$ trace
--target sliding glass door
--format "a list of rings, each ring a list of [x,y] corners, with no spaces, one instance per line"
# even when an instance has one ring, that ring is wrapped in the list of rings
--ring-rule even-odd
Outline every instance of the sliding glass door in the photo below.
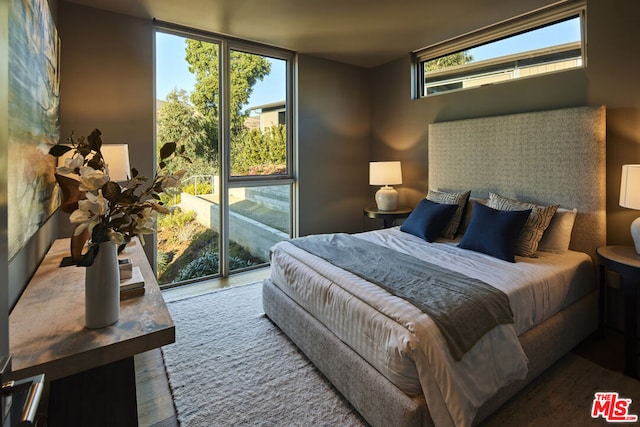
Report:
[[[174,209],[173,213],[159,217],[158,224],[157,270],[159,282],[164,287],[225,275],[268,264],[268,250],[274,243],[291,237],[293,228],[293,183],[291,129],[292,54],[288,52],[206,34],[199,34],[166,24],[159,24],[156,39],[157,147],[171,140],[185,147],[185,158],[178,161],[174,168],[186,169],[182,191],[163,201]]]

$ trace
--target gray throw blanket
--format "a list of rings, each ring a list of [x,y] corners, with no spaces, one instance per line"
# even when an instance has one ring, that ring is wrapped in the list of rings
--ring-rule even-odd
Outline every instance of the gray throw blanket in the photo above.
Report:
[[[383,288],[392,294],[410,302],[432,318],[437,325],[448,344],[451,354],[456,361],[461,360],[465,353],[486,333],[499,324],[506,324],[514,322],[507,295],[501,291],[484,282],[419,259],[347,234],[330,234],[309,236],[291,240],[290,243],[335,265]]]

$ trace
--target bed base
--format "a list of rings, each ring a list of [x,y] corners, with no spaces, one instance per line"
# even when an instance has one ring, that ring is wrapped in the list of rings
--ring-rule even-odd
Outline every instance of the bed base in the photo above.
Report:
[[[276,286],[269,278],[263,282],[263,306],[266,314],[304,353],[336,388],[372,426],[433,426],[424,396],[408,396],[389,381],[367,362]],[[529,371],[525,380],[516,382],[502,389],[480,408],[474,424],[481,422],[551,365],[598,328],[598,301],[597,292],[593,292],[521,336],[520,340],[529,359]]]

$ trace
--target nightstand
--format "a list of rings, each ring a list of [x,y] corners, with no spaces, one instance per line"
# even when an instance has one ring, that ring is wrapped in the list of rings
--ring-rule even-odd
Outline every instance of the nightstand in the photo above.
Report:
[[[407,218],[413,209],[406,207],[399,207],[398,209],[391,211],[386,211],[380,210],[376,206],[372,207],[364,208],[363,213],[366,217],[374,219],[383,219],[383,224],[384,228],[388,228],[393,226],[395,220],[400,219]]]
[[[624,374],[638,378],[637,316],[638,300],[638,289],[640,285],[640,257],[633,246],[605,246],[597,249],[597,253],[600,263],[600,322],[602,327],[604,319],[604,303],[606,284],[606,269],[620,273],[620,283],[624,300],[624,351],[625,355]]]

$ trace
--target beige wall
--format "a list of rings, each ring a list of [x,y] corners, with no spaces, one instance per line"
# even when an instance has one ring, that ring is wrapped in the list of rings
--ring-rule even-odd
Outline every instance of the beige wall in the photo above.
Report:
[[[370,140],[370,84],[367,70],[300,54],[298,66],[298,127],[299,227],[300,235],[333,232],[352,232],[361,231],[363,227],[363,208],[374,203],[368,196],[368,168]]]
[[[155,162],[154,137],[154,35],[152,22],[98,10],[61,1],[58,9],[61,46],[61,139],[67,138],[72,132],[77,136],[86,136],[95,128],[100,129],[104,143],[129,143],[130,163],[144,176],[153,177]],[[67,214],[60,214],[61,237],[68,237],[71,233]],[[145,249],[149,258],[153,259],[155,242],[149,235]]]
[[[626,0],[599,1],[589,0],[587,20],[587,68],[451,93],[411,101],[410,70],[411,63],[408,56],[372,70],[372,160],[402,160],[405,183],[399,190],[402,203],[415,205],[428,189],[427,130],[431,122],[586,105],[607,105],[607,221],[608,243],[631,243],[628,227],[633,218],[638,217],[640,213],[617,207],[621,164],[633,162],[640,163],[640,84],[636,83],[640,71],[640,57],[632,54],[640,45],[640,29],[634,21],[640,14],[640,3]]]

